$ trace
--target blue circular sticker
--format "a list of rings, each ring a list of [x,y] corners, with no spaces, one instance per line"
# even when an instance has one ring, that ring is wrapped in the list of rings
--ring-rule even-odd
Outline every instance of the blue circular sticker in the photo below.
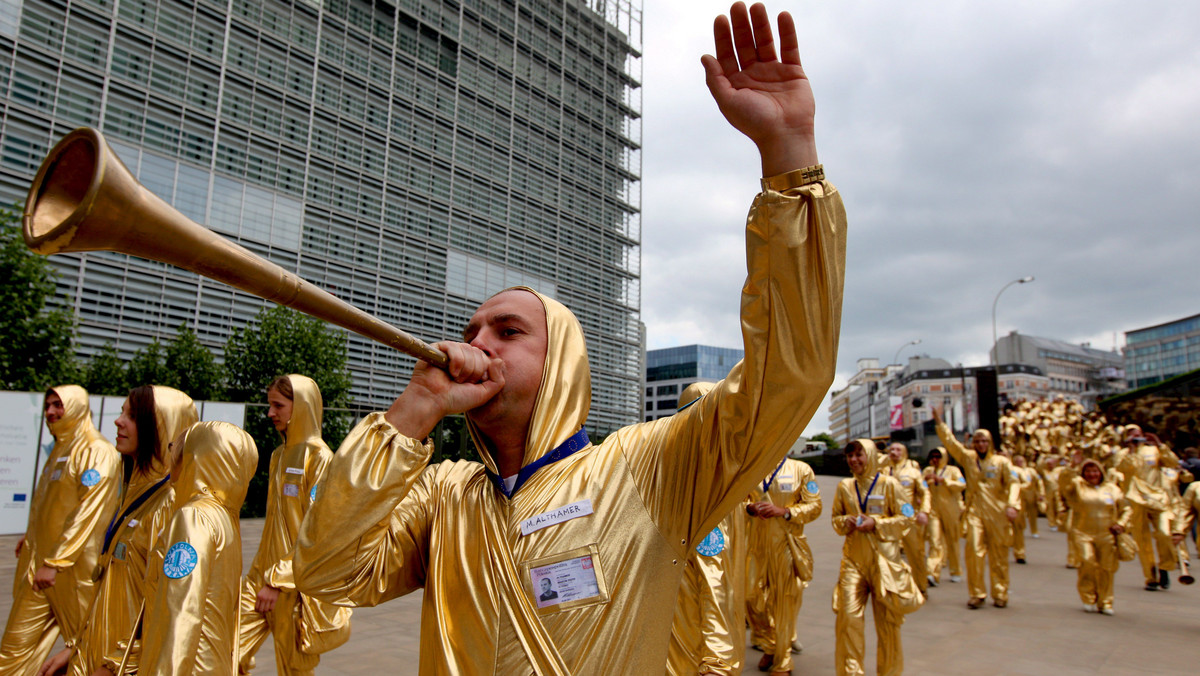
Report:
[[[178,542],[170,547],[164,559],[163,572],[168,578],[175,579],[183,578],[191,573],[197,565],[198,557],[195,549],[189,544],[185,542]]]
[[[310,498],[310,502],[316,500],[317,490],[317,486],[315,485],[311,488],[309,496]]]
[[[719,528],[714,528],[696,547],[697,552],[702,555],[711,557],[721,553],[725,547],[725,542],[724,537]]]
[[[902,515],[910,518],[914,516],[914,510],[911,504],[906,503],[902,506],[901,511]]]
[[[80,480],[83,486],[88,487],[94,486],[100,481],[101,477],[100,473],[94,468],[85,471],[81,476]]]
[[[814,495],[819,495],[819,487],[816,481],[810,481],[806,484],[806,488],[808,492]]]

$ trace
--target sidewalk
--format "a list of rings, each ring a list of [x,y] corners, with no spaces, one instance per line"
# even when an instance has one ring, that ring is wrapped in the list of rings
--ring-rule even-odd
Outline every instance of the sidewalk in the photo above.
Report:
[[[907,674],[994,676],[1173,674],[1196,673],[1197,659],[1191,651],[1200,628],[1200,585],[1186,587],[1174,581],[1169,592],[1144,592],[1138,562],[1123,563],[1116,580],[1115,617],[1083,613],[1075,588],[1076,571],[1065,569],[1065,534],[1049,531],[1041,520],[1041,539],[1027,538],[1027,565],[1011,564],[1012,589],[1009,608],[999,610],[989,605],[977,611],[966,610],[966,583],[944,583],[931,591],[926,606],[908,617],[902,632]],[[335,676],[384,673],[416,674],[418,665],[421,594],[413,594],[375,608],[355,609],[351,641],[323,658],[317,674]],[[830,604],[840,559],[841,539],[833,533],[829,520],[830,503],[838,477],[822,476],[817,478],[825,501],[823,515],[807,529],[816,562],[816,578],[806,591],[797,629],[805,650],[795,661],[797,675],[818,676],[834,674],[834,618]],[[9,589],[16,561],[12,554],[18,536],[0,536],[0,586]],[[248,567],[260,539],[262,519],[243,521],[243,560]],[[275,675],[271,640],[259,652],[256,674]],[[874,620],[867,619],[867,674],[874,673]],[[754,674],[760,653],[748,648],[745,673]],[[0,592],[0,617],[6,618],[12,600],[9,592]]]

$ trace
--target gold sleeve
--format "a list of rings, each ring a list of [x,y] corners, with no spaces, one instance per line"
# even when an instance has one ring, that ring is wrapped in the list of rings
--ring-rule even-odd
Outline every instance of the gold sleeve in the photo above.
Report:
[[[965,468],[970,463],[977,461],[977,455],[972,449],[968,449],[961,444],[954,436],[947,425],[943,422],[936,424],[936,432],[942,444],[956,461]]]
[[[916,505],[913,506],[917,511],[929,514],[932,512],[932,507],[931,492],[923,475],[916,478],[914,489],[914,493]]]
[[[811,492],[807,486],[815,481],[815,474],[811,469],[806,467],[799,478],[798,485],[793,497],[792,503],[788,508],[789,514],[788,529],[802,534],[804,525],[813,521],[819,517],[823,507],[822,500],[818,492]]]
[[[1197,511],[1200,507],[1200,481],[1194,481],[1189,484],[1182,497],[1179,510],[1174,519],[1174,532],[1180,534],[1187,535],[1197,519]]]
[[[164,544],[167,560],[164,564],[157,555],[151,558],[152,569],[148,572],[149,581],[139,658],[140,668],[146,673],[165,676],[173,674],[190,674],[196,663],[205,617],[205,605],[210,585],[220,584],[215,575],[214,564],[222,542],[222,529],[202,510],[186,506],[173,515]],[[169,574],[165,571],[173,556],[172,549],[181,543],[192,550],[180,558],[181,563]],[[189,556],[194,556],[194,567],[187,571]]]
[[[73,482],[76,486],[77,503],[64,522],[61,538],[44,560],[45,565],[60,570],[73,566],[96,535],[97,529],[104,529],[115,508],[121,482],[120,457],[106,441],[99,439],[90,443],[83,451],[72,456],[66,467],[66,476],[59,480]]]
[[[881,476],[880,479],[884,484],[883,488],[886,494],[887,516],[875,516],[875,531],[879,539],[885,541],[900,541],[912,526],[913,519],[904,515],[902,511],[905,502],[900,496],[904,494],[897,480],[890,477]]]
[[[841,536],[847,536],[853,531],[858,513],[857,509],[850,509],[850,499],[846,482],[839,482],[835,492],[834,500],[831,509],[831,518],[834,531]]]
[[[741,295],[741,320],[745,357],[720,384],[692,406],[653,427],[635,426],[645,438],[631,438],[621,445],[652,517],[670,541],[686,540],[688,546],[708,532],[744,497],[756,480],[771,474],[818,408],[834,377],[840,328],[846,247],[846,217],[840,194],[826,181],[789,189],[786,194],[771,190],[759,194],[749,212],[746,230],[747,277]]]
[[[292,563],[296,587],[302,593],[333,603],[372,606],[422,587],[425,581],[431,506],[435,504],[436,476],[441,466],[427,468],[430,453],[424,444],[399,434],[384,418],[378,411],[367,416],[350,432],[326,470],[318,501],[312,505],[302,525]],[[364,532],[361,523],[375,524]]]

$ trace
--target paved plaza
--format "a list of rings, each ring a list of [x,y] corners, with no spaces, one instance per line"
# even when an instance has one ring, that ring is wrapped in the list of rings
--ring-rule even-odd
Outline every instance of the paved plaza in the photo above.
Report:
[[[1195,641],[1200,637],[1200,585],[1186,587],[1174,582],[1169,592],[1144,592],[1137,562],[1123,564],[1116,580],[1115,617],[1083,613],[1075,588],[1075,571],[1065,569],[1065,534],[1049,531],[1041,520],[1042,538],[1027,538],[1027,565],[1011,564],[1013,588],[1008,609],[967,610],[965,582],[935,587],[926,606],[908,618],[902,630],[907,674],[992,676],[1053,675],[1195,674],[1200,670]],[[418,672],[420,593],[379,606],[355,610],[352,637],[346,645],[322,657],[318,675],[412,674]],[[806,592],[797,628],[805,652],[795,660],[795,674],[818,676],[834,674],[834,616],[829,605],[840,559],[841,539],[833,533],[829,520],[830,503],[838,477],[818,477],[825,503],[822,516],[807,529],[815,559],[815,579]],[[0,537],[0,584],[8,585],[13,576],[15,535]],[[244,563],[248,567],[259,540],[263,520],[243,521]],[[270,640],[258,654],[258,674],[276,674]],[[868,620],[868,673],[874,673],[873,622]],[[755,673],[760,653],[748,649],[746,673]],[[12,597],[7,593],[0,594],[0,617],[7,617]]]

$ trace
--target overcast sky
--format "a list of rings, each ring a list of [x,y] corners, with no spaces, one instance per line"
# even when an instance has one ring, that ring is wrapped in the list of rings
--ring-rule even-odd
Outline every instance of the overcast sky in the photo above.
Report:
[[[998,304],[999,335],[1013,330],[1111,349],[1123,345],[1125,331],[1197,313],[1200,191],[1200,2],[1008,1],[953,0],[890,2],[769,2],[771,15],[787,8],[797,20],[803,62],[816,94],[818,150],[828,178],[841,190],[849,218],[848,265],[836,387],[843,387],[861,356],[890,362],[899,347],[916,338],[923,344],[905,349],[899,361],[917,352],[970,365],[985,363],[991,342],[992,299],[1007,282],[1028,274],[1037,281],[1008,288]],[[759,166],[753,144],[726,125],[706,91],[699,55],[712,52],[712,19],[730,4],[705,0],[645,0],[643,79],[643,315],[650,349],[696,343],[740,348],[737,314],[740,288],[745,275],[743,227],[746,210],[758,188]],[[826,400],[806,433],[829,429]]]

